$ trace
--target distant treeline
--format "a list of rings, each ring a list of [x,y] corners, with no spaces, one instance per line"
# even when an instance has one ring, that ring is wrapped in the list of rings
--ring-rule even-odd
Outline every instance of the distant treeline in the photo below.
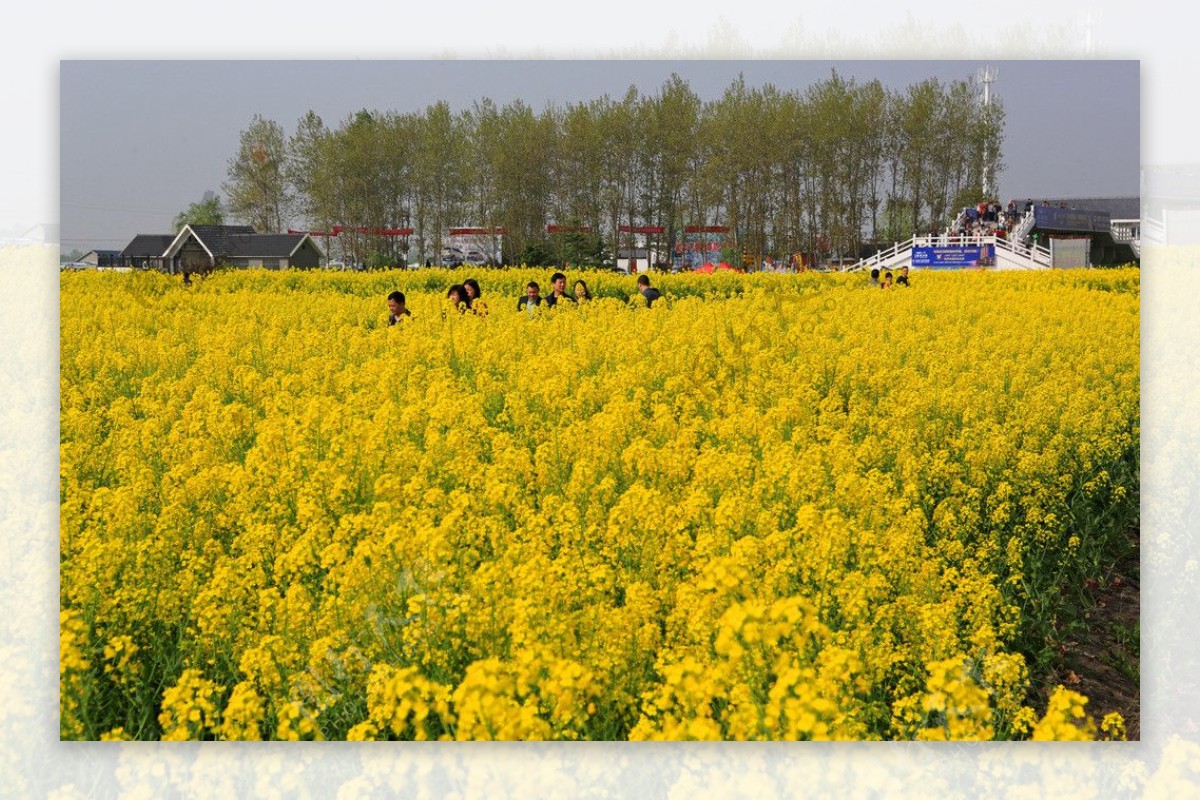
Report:
[[[877,80],[861,84],[834,73],[800,93],[733,81],[718,100],[704,103],[681,77],[673,75],[651,96],[631,86],[620,99],[609,96],[535,111],[520,99],[500,107],[486,97],[459,114],[441,101],[416,114],[361,110],[332,129],[310,110],[289,137],[279,123],[257,115],[242,133],[224,185],[230,215],[264,232],[331,229],[334,225],[372,229],[412,228],[409,239],[343,231],[339,239],[345,258],[374,265],[437,260],[447,231],[456,226],[502,227],[505,263],[597,262],[635,244],[628,228],[653,227],[651,246],[662,255],[672,253],[684,226],[728,226],[729,254],[856,254],[865,241],[899,239],[943,225],[958,207],[976,202],[1001,168],[1004,111],[996,98],[985,108],[973,77],[945,85],[932,78],[894,92]],[[575,230],[548,234],[549,224]]]

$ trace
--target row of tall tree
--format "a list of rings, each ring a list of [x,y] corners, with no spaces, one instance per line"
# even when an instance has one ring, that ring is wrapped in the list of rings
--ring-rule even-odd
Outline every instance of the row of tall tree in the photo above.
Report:
[[[502,228],[505,262],[598,259],[641,244],[670,255],[684,226],[728,226],[728,250],[758,258],[765,254],[856,255],[865,242],[894,240],[944,226],[959,206],[977,202],[1002,168],[1003,106],[994,96],[985,107],[973,77],[945,84],[931,78],[895,91],[876,80],[862,84],[834,73],[800,92],[749,86],[740,76],[714,101],[703,102],[684,79],[674,74],[651,96],[632,86],[620,97],[607,96],[537,111],[520,99],[501,106],[486,98],[457,113],[441,101],[418,113],[360,111],[332,128],[310,110],[289,136],[277,122],[256,115],[242,134],[224,185],[230,215],[268,233],[296,228],[325,231],[344,226],[339,242],[347,259],[384,265],[438,258],[450,227]],[[407,239],[350,230],[413,228]],[[640,227],[662,228],[648,243],[627,229]],[[576,231],[548,235],[548,224]]]

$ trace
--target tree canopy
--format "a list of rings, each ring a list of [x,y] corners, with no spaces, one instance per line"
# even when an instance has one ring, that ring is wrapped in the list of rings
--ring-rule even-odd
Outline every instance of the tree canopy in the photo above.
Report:
[[[530,255],[602,260],[636,244],[673,254],[685,226],[727,226],[726,249],[753,257],[796,253],[855,255],[866,242],[893,240],[944,227],[962,204],[977,201],[1002,168],[1003,106],[995,97],[985,108],[973,77],[945,85],[933,78],[894,91],[875,80],[863,84],[834,72],[802,91],[783,91],[772,85],[751,86],[739,75],[716,101],[702,102],[684,79],[674,73],[650,96],[631,85],[624,93],[535,110],[519,98],[502,106],[485,97],[459,113],[442,100],[415,114],[361,110],[330,129],[312,110],[299,120],[290,139],[278,124],[256,115],[242,135],[225,183],[230,215],[268,233],[295,226],[328,231],[335,225],[356,230],[338,241],[349,259],[371,263],[436,260],[451,227],[503,228],[506,263]],[[578,235],[569,238],[547,232],[550,225],[569,227]],[[386,236],[379,230],[412,228],[412,237]]]
[[[211,192],[206,192],[200,201],[191,203],[188,208],[178,214],[173,221],[173,227],[176,232],[180,231],[186,225],[221,225],[225,222],[220,197]]]

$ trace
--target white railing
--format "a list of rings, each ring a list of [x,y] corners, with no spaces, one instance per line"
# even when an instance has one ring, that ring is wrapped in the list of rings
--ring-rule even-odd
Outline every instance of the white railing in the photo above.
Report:
[[[943,235],[916,236],[880,251],[874,255],[844,269],[843,272],[857,272],[879,267],[890,267],[899,262],[910,262],[912,250],[917,247],[976,247],[984,245],[991,245],[1012,256],[1016,267],[1023,269],[1039,269],[1051,267],[1052,262],[1049,248],[1035,243],[1029,244],[993,235],[971,234],[960,236]]]
[[[1035,218],[1033,206],[1024,215],[1011,234],[1011,240],[1026,243],[1035,224]]]
[[[1161,244],[1166,242],[1166,229],[1165,220],[1161,221],[1148,218],[1144,218],[1141,222],[1141,232],[1145,234],[1148,241]]]
[[[1132,224],[1124,224],[1112,223],[1110,227],[1110,234],[1115,242],[1124,244],[1135,240],[1134,228]]]
[[[1134,253],[1135,257],[1140,259],[1140,240],[1139,223],[1135,222],[1119,222],[1113,221],[1110,226],[1110,231],[1112,238],[1116,243],[1128,245]]]
[[[1023,269],[1040,269],[1052,267],[1052,257],[1049,249],[1036,243],[1027,245],[1017,241],[1011,241],[1005,238],[996,237],[994,244],[998,251],[1004,251],[1016,257],[1025,263],[1018,266]]]
[[[842,269],[843,272],[855,272],[889,263],[903,254],[911,251],[915,244],[917,236],[903,242],[894,243],[892,247],[878,252],[874,255]]]
[[[951,224],[950,230],[956,230],[965,229],[969,218],[967,208],[963,208]]]

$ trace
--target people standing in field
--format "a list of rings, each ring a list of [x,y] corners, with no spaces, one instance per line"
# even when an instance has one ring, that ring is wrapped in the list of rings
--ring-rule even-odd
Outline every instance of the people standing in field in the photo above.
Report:
[[[880,282],[879,275],[880,277],[880,272],[879,268],[872,268],[870,275],[870,285],[874,287],[875,286],[879,286]]]
[[[471,302],[466,290],[462,284],[455,284],[450,287],[447,293],[447,298],[451,303],[453,307],[461,313],[464,313],[471,308]]]
[[[551,294],[546,297],[545,301],[547,306],[554,307],[562,300],[565,300],[575,304],[575,299],[566,293],[566,277],[562,272],[557,272],[552,275],[551,280],[552,289]]]
[[[526,293],[523,297],[519,298],[518,305],[518,311],[527,311],[532,313],[536,307],[540,306],[542,302],[540,295],[540,288],[537,282],[532,281],[527,284]]]
[[[881,289],[887,289],[893,287],[893,274],[888,270],[885,274],[880,286]]]
[[[474,314],[481,316],[486,316],[487,312],[487,306],[481,297],[481,290],[478,281],[473,278],[468,278],[463,282],[463,286],[468,298],[468,304]]]
[[[899,286],[909,287],[909,269],[908,265],[903,265],[900,269],[900,274],[895,283]]]
[[[645,274],[638,275],[637,284],[638,290],[645,301],[647,308],[651,307],[652,303],[661,297],[661,292],[657,289],[651,286],[649,277]]]
[[[405,295],[399,291],[393,291],[387,297],[387,303],[389,310],[388,325],[394,325],[406,316],[411,318],[411,312],[407,309]]]
[[[575,301],[580,303],[586,301],[591,300],[592,296],[585,282],[581,278],[575,282],[573,289]]]

